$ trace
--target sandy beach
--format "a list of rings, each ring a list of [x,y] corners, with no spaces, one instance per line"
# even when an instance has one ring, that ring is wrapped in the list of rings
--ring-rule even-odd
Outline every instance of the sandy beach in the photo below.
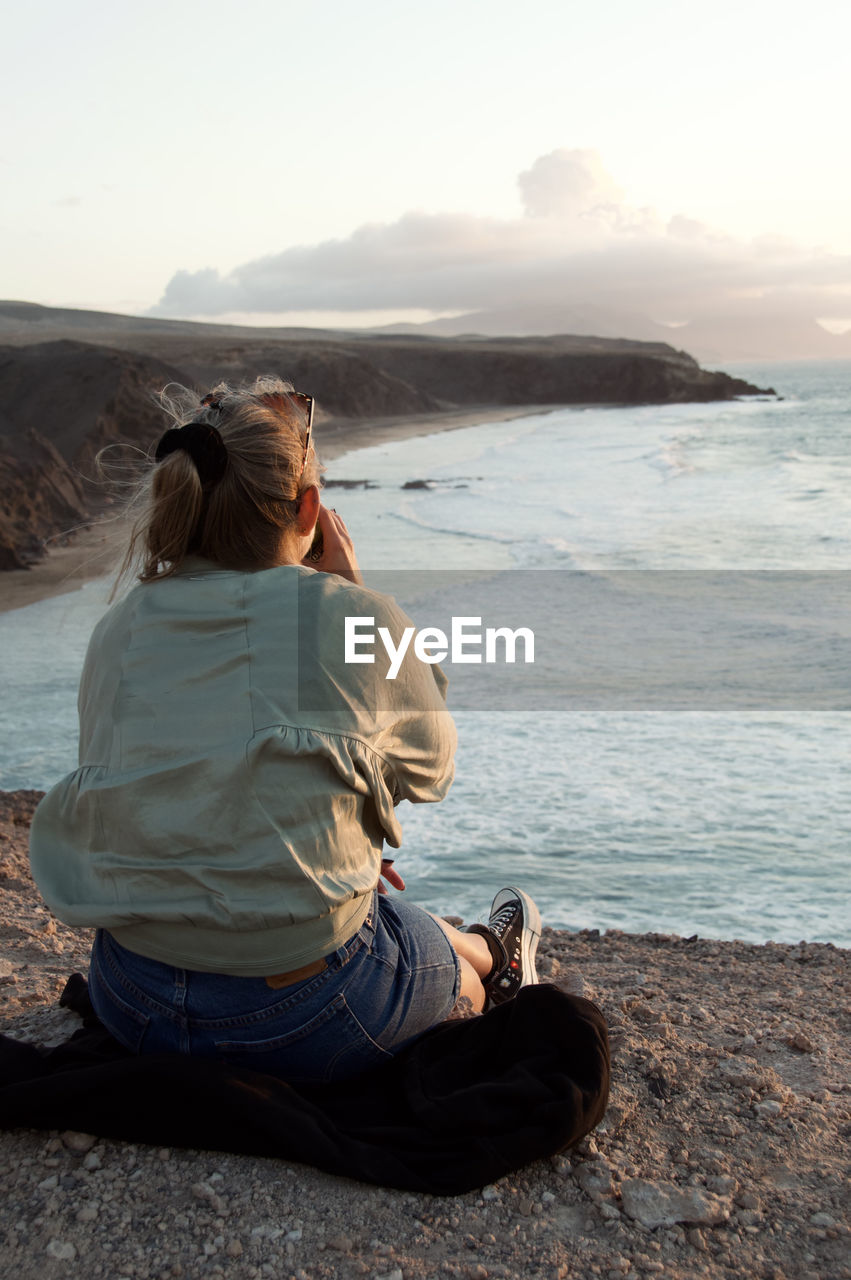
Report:
[[[89,524],[51,540],[46,556],[31,568],[7,571],[0,575],[0,612],[26,607],[39,601],[78,589],[87,582],[115,571],[130,525],[112,505]],[[357,449],[488,422],[504,421],[547,410],[553,406],[512,406],[425,414],[409,417],[388,417],[369,422],[330,418],[317,423],[317,447],[322,461],[327,465],[343,454]]]
[[[618,1280],[622,1277],[850,1280],[847,1143],[851,1125],[850,953],[825,944],[757,945],[670,936],[545,930],[538,966],[542,979],[593,999],[607,1016],[613,1048],[613,1086],[608,1114],[595,1133],[575,1148],[463,1196],[440,1198],[364,1185],[285,1162],[202,1151],[147,1148],[75,1133],[16,1131],[0,1134],[0,1224],[6,1237],[0,1276],[23,1280],[78,1274],[146,1280],[185,1277],[286,1280],[426,1280],[443,1275],[471,1280]],[[29,877],[26,832],[39,792],[0,793],[0,1030],[42,1044],[60,1043],[79,1023],[56,1003],[69,973],[86,970],[90,935],[62,926],[43,905]]]

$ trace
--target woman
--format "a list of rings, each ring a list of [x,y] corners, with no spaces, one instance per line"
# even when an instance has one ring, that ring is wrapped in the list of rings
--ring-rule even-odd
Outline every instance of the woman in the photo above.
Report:
[[[48,905],[68,924],[97,927],[90,973],[90,997],[102,1022],[130,1051],[213,1055],[299,1081],[343,1079],[384,1060],[422,1032],[457,1012],[478,1012],[532,981],[540,918],[528,897],[513,888],[497,894],[489,923],[461,931],[387,895],[381,880],[400,890],[405,884],[381,850],[402,840],[394,809],[400,800],[438,801],[451,786],[455,733],[444,703],[445,680],[438,668],[409,657],[394,681],[386,679],[386,664],[344,662],[345,618],[367,616],[399,635],[408,621],[392,601],[363,587],[351,539],[340,517],[319,502],[319,468],[311,442],[313,400],[268,377],[245,389],[220,385],[201,401],[186,391],[167,402],[175,424],[158,443],[123,569],[138,566],[139,583],[106,613],[92,636],[80,685],[80,767],[43,798],[30,835],[33,872]]]

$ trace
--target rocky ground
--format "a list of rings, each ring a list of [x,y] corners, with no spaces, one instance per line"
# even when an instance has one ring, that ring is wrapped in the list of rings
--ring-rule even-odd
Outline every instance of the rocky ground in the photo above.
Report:
[[[416,1280],[442,1276],[589,1280],[593,1277],[753,1277],[759,1280],[851,1280],[848,1190],[851,1089],[849,1022],[849,953],[824,944],[756,945],[659,935],[544,932],[540,975],[596,999],[608,1017],[613,1043],[613,1088],[608,1115],[593,1136],[574,1149],[464,1196],[444,1199],[359,1185],[298,1165],[206,1152],[143,1148],[74,1133],[11,1132],[0,1136],[0,1277],[34,1280],[77,1274],[108,1280],[224,1276],[240,1280],[347,1280],[352,1277]],[[55,1004],[69,972],[85,969],[88,938],[58,924],[39,900],[26,869],[27,828],[37,792],[0,794],[0,1030],[43,1043],[58,1043],[78,1022]]]

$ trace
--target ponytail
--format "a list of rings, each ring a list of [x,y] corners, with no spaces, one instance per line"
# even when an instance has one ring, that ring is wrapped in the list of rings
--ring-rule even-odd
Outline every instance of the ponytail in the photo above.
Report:
[[[269,376],[257,379],[250,387],[218,386],[202,400],[184,387],[168,386],[159,398],[172,421],[172,429],[162,438],[152,465],[138,490],[133,505],[142,508],[133,527],[115,587],[134,570],[142,583],[173,575],[187,555],[198,555],[227,567],[254,570],[280,563],[283,549],[296,532],[300,496],[310,485],[319,483],[321,470],[312,447],[306,460],[304,453],[307,423],[301,401],[290,384]],[[226,464],[217,469],[212,481],[197,445],[203,432],[195,432],[195,424],[213,427],[226,453]],[[188,422],[193,426],[183,445],[179,439]]]

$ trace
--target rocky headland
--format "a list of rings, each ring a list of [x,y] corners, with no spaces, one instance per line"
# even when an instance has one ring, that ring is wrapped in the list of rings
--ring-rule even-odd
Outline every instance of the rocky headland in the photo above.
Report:
[[[460,412],[567,405],[634,404],[721,400],[760,393],[760,389],[727,374],[702,370],[690,356],[663,343],[569,336],[518,338],[467,336],[446,338],[328,331],[256,329],[165,321],[45,308],[23,303],[0,304],[0,570],[24,569],[43,556],[47,540],[64,536],[101,513],[110,496],[94,466],[95,455],[107,444],[123,444],[146,453],[163,427],[152,393],[171,381],[204,388],[223,378],[236,381],[275,371],[317,395],[323,443],[340,447],[361,423],[388,424],[421,419],[430,430]]]
[[[430,1280],[442,1276],[473,1280],[586,1280],[661,1277],[665,1280],[851,1280],[848,1139],[851,1132],[851,953],[823,944],[786,945],[591,931],[569,933],[545,930],[540,950],[540,977],[595,1000],[607,1017],[614,1054],[609,1111],[595,1133],[576,1147],[468,1194],[446,1199],[354,1183],[299,1164],[205,1151],[143,1147],[74,1132],[13,1131],[0,1134],[0,1276],[28,1280],[75,1274],[143,1280],[224,1276],[238,1280]],[[27,832],[39,792],[0,792],[0,1031],[41,1044],[60,1043],[80,1024],[56,1002],[70,972],[86,970],[90,936],[53,919],[28,876]]]

